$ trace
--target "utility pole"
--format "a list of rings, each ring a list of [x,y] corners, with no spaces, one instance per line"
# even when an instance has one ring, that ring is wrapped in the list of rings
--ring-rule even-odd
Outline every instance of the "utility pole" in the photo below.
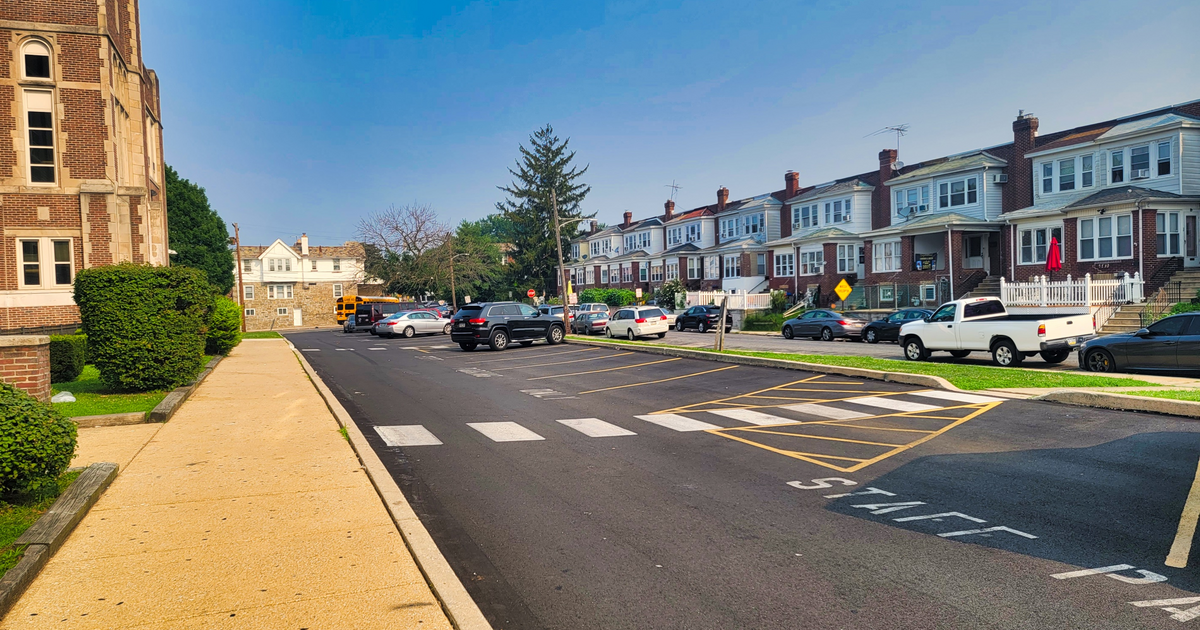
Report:
[[[235,230],[235,240],[236,263],[238,274],[238,303],[242,310],[241,325],[242,333],[246,332],[244,297],[245,293],[244,288],[242,272],[242,263],[240,253],[240,237],[239,228],[237,223],[232,223]]]
[[[552,188],[551,193],[552,207],[554,222],[556,241],[559,275],[560,295],[563,309],[562,314],[564,329],[564,334],[569,328],[567,283],[561,243],[561,229],[557,206],[556,191]]]

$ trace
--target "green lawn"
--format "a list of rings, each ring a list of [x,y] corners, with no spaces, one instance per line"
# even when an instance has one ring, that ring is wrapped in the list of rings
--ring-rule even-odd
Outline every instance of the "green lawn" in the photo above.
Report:
[[[14,546],[13,542],[31,526],[53,503],[56,498],[80,475],[79,471],[63,474],[58,480],[57,487],[53,487],[35,495],[9,497],[7,501],[0,501],[0,575],[17,564],[23,554],[24,546]]]
[[[151,411],[168,394],[166,390],[137,393],[108,393],[99,379],[99,372],[93,365],[87,365],[78,379],[72,382],[52,384],[52,394],[62,391],[69,391],[77,398],[75,403],[54,403],[54,408],[68,417]]]
[[[1134,391],[1118,392],[1122,394],[1139,396],[1163,398],[1179,400],[1200,402],[1200,389],[1192,389],[1188,390],[1154,390]]]
[[[912,362],[855,356],[835,356],[728,350],[724,354],[796,361],[829,365],[936,376],[944,378],[957,387],[964,390],[978,390],[994,388],[1063,387],[1129,387],[1152,386],[1154,384],[1134,379],[1096,376],[1085,373],[1033,371],[1016,368],[987,367],[946,363]],[[608,342],[630,345],[650,345],[618,340],[604,340]],[[683,348],[706,352],[717,352],[706,348]]]
[[[280,333],[273,331],[258,331],[256,332],[248,332],[243,334],[243,339],[256,339],[279,338],[283,338]]]

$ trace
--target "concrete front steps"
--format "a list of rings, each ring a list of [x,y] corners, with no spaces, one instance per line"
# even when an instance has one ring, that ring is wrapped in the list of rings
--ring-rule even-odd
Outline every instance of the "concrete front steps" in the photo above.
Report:
[[[982,297],[1000,297],[1001,293],[1000,282],[1001,277],[997,275],[992,275],[985,279],[970,292],[963,296],[963,299]]]
[[[1141,328],[1141,313],[1145,307],[1145,304],[1129,304],[1120,306],[1116,312],[1103,324],[1097,334],[1104,335],[1118,333],[1135,332]]]
[[[1193,298],[1197,297],[1197,291],[1200,290],[1200,269],[1184,269],[1171,276],[1167,283],[1181,282],[1181,297],[1182,301],[1189,301]]]

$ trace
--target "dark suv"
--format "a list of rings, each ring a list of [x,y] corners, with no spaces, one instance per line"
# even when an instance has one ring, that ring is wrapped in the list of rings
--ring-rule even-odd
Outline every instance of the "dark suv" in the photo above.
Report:
[[[677,315],[675,323],[676,329],[681,332],[689,328],[695,328],[702,333],[715,329],[718,325],[721,310],[721,306],[694,306]],[[732,327],[732,316],[726,313],[725,332],[730,332]]]
[[[464,306],[452,318],[451,338],[465,351],[472,351],[481,344],[487,344],[493,350],[504,350],[514,341],[524,346],[531,345],[535,340],[543,339],[550,345],[561,343],[566,335],[560,313],[558,317],[541,313],[535,307],[514,302],[494,302],[490,303],[475,303]]]

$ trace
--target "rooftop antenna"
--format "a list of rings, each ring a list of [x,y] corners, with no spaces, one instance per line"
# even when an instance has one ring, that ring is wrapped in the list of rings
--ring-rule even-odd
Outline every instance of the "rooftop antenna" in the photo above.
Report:
[[[908,132],[910,125],[908,124],[899,124],[901,125],[886,126],[881,129],[871,133],[864,137],[869,137],[886,133],[895,133],[897,142],[896,146],[897,152],[899,152],[900,144],[900,138]]]
[[[672,184],[664,186],[672,189],[672,193],[670,195],[669,199],[673,201],[678,191],[682,186],[678,185],[673,178]]]

